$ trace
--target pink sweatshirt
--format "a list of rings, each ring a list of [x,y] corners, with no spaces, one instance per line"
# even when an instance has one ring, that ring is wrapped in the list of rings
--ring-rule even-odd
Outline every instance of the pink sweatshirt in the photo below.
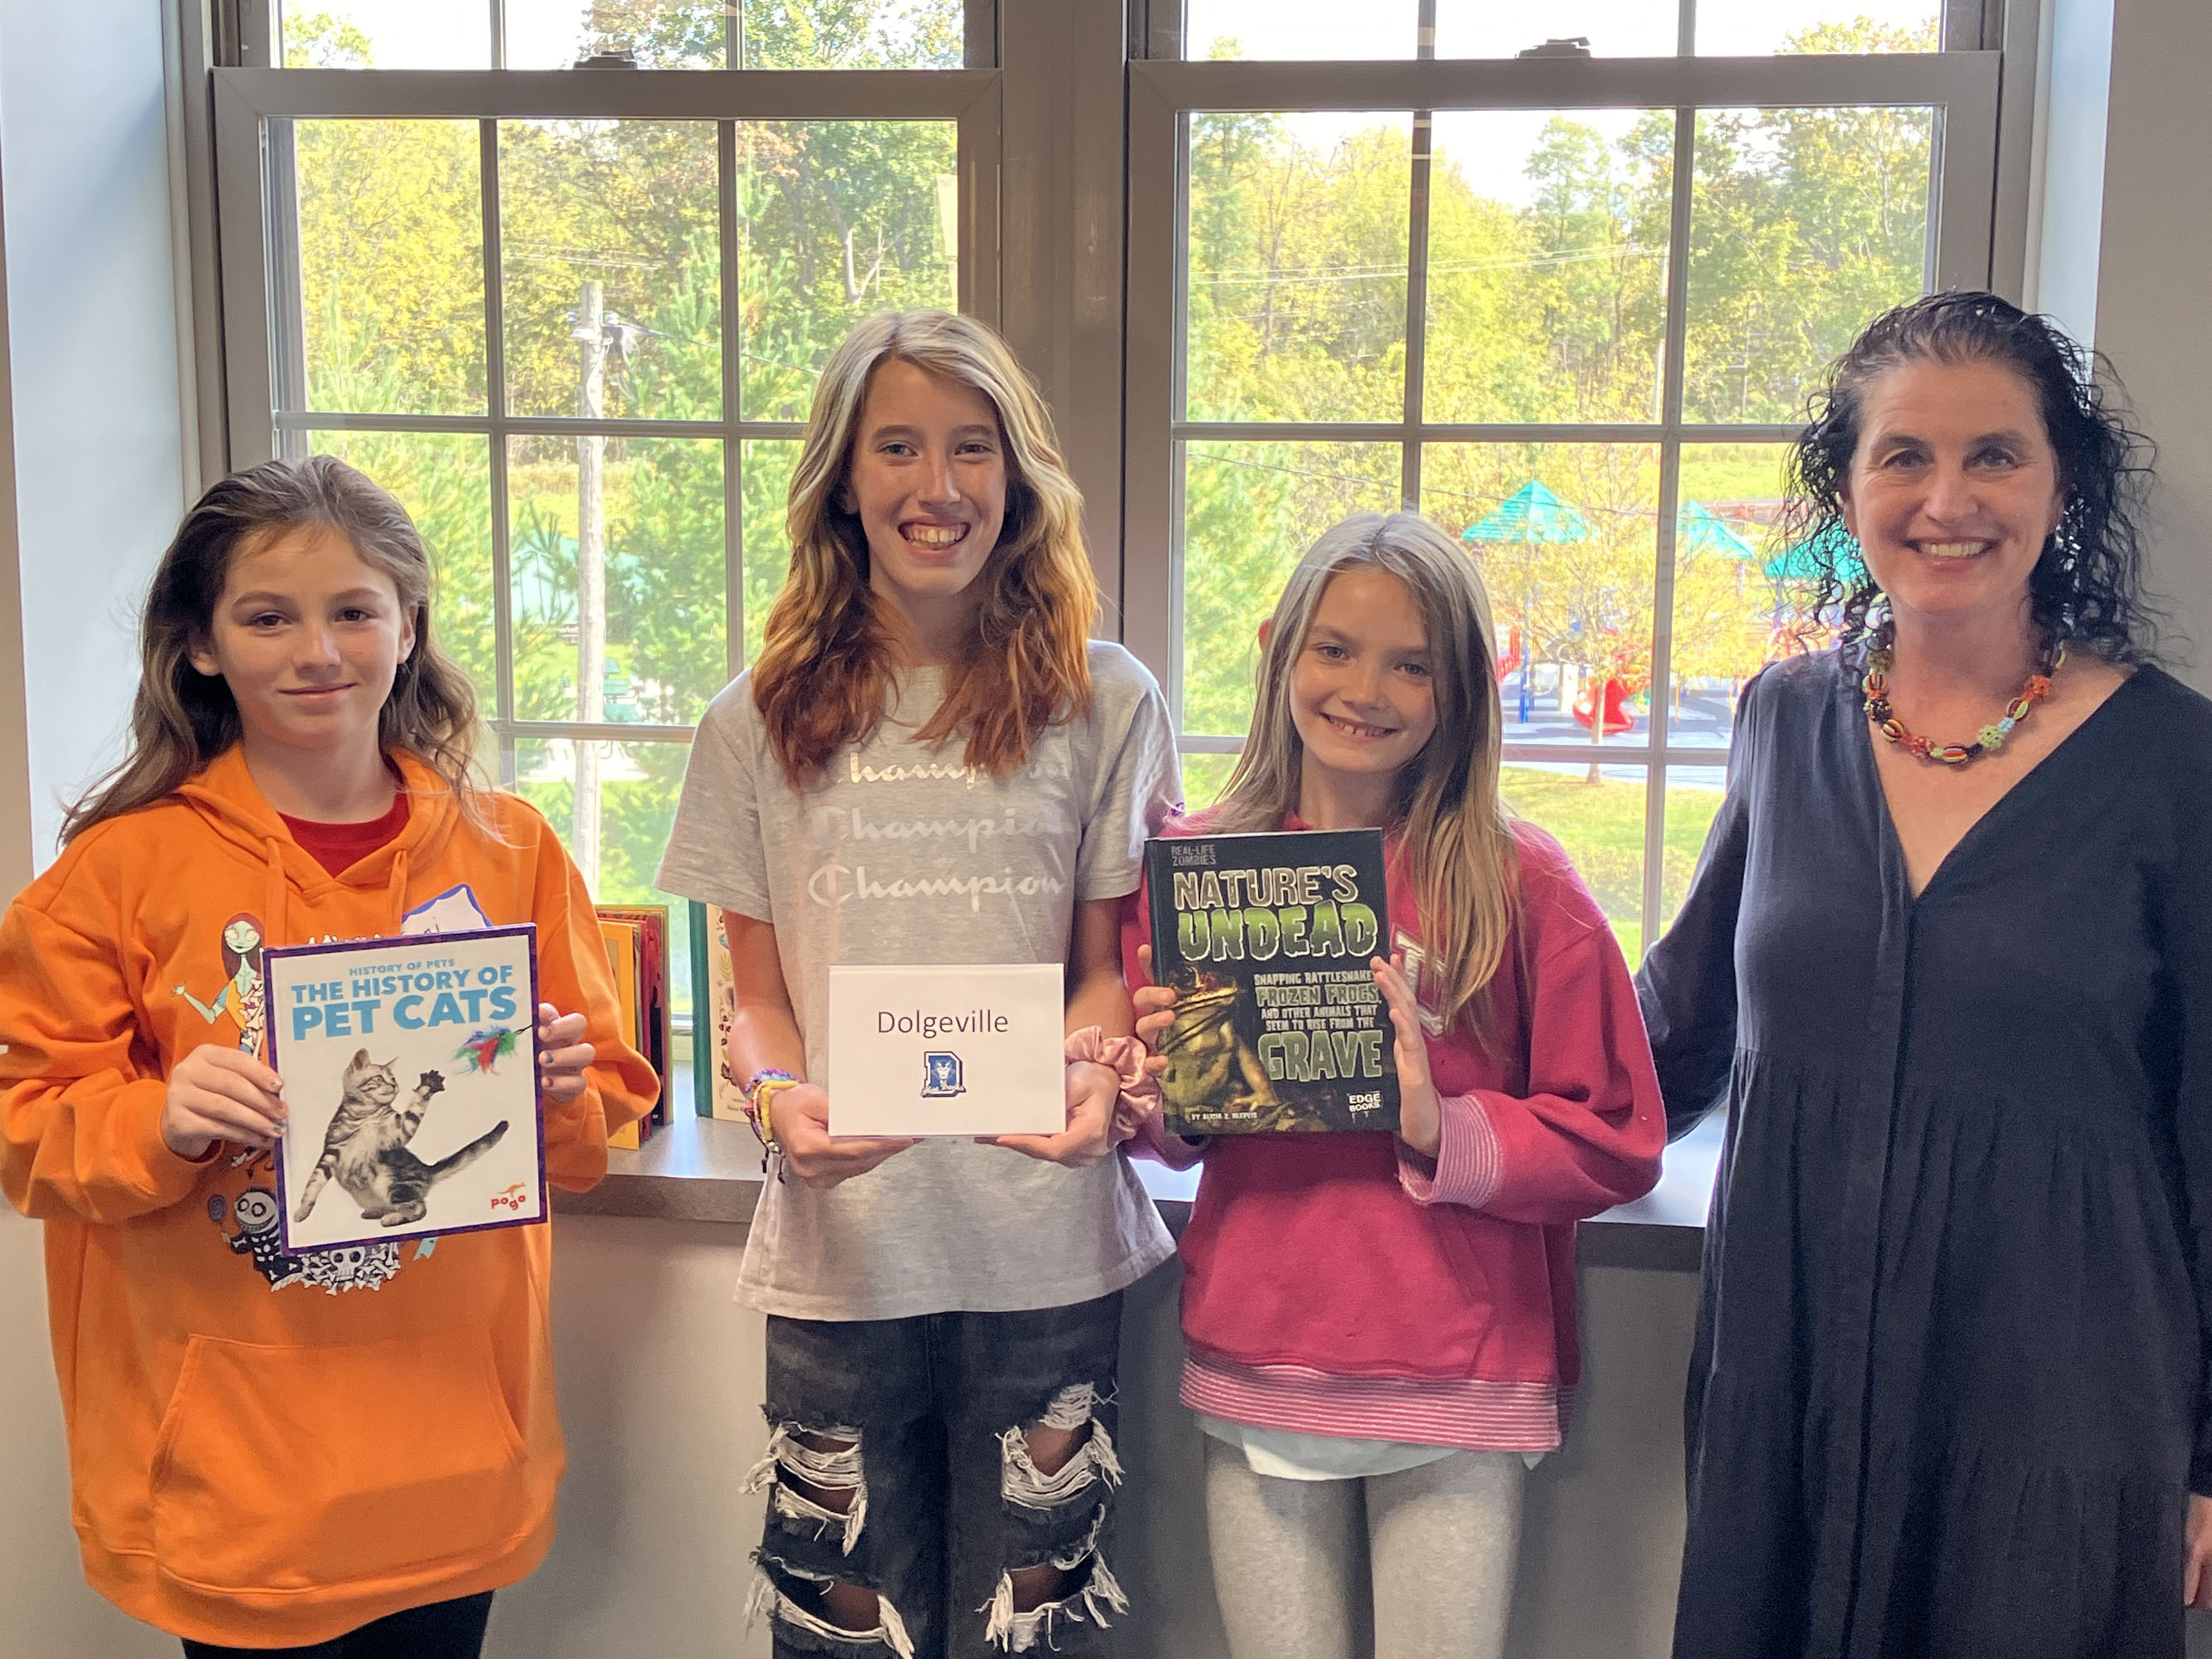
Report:
[[[1203,1157],[1202,1181],[1183,1240],[1184,1403],[1211,1415],[1266,1428],[1537,1452],[1560,1444],[1563,1399],[1578,1380],[1574,1237],[1577,1221],[1644,1194],[1657,1180],[1666,1127],[1631,974],[1606,920],[1553,838],[1526,823],[1516,826],[1521,866],[1517,923],[1493,988],[1504,1053],[1486,1054],[1459,1028],[1427,1041],[1429,1065],[1443,1104],[1441,1146],[1433,1164],[1390,1133],[1215,1137],[1196,1155],[1182,1142],[1149,1139],[1171,1163]],[[1421,933],[1395,843],[1387,871],[1395,948],[1419,947]],[[1142,892],[1124,909],[1124,964],[1132,985],[1146,983],[1134,951],[1147,938]],[[1200,833],[1179,819],[1163,834]]]

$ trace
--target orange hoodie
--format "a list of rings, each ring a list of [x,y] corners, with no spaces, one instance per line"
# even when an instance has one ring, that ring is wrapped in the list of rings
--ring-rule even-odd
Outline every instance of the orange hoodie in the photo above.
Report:
[[[18,1209],[45,1222],[50,1325],[71,1455],[74,1519],[89,1582],[130,1614],[180,1637],[222,1645],[311,1645],[403,1608],[501,1587],[527,1576],[548,1549],[565,1453],[556,1413],[548,1319],[551,1227],[538,1225],[290,1255],[279,1244],[270,1158],[227,1146],[198,1164],[168,1152],[158,1130],[172,1066],[208,1042],[258,1048],[263,1021],[260,946],[397,933],[410,913],[440,931],[535,922],[542,1000],[584,1014],[599,1057],[576,1103],[544,1113],[550,1180],[580,1190],[605,1174],[606,1131],[640,1116],[656,1086],[651,1069],[617,1036],[617,1004],[586,891],[546,821],[514,796],[485,798],[505,847],[468,823],[437,775],[412,755],[396,754],[411,793],[410,820],[398,839],[333,878],[293,841],[233,749],[169,799],[88,830],[7,910],[0,935],[0,1183]]]

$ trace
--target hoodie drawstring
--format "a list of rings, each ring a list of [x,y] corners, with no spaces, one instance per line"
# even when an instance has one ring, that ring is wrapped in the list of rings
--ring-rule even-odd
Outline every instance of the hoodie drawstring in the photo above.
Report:
[[[263,915],[263,945],[276,946],[287,943],[287,882],[284,869],[282,842],[273,836],[264,838],[267,865]]]
[[[389,920],[386,931],[388,936],[397,936],[400,932],[404,918],[405,896],[410,865],[408,852],[403,848],[395,852],[386,891]]]

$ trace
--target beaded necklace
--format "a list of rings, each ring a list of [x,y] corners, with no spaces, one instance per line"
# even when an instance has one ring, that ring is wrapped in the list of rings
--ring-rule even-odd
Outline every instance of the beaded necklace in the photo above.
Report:
[[[2064,647],[2055,641],[2046,641],[2039,665],[1998,720],[1980,729],[1972,744],[1939,744],[1908,730],[1893,712],[1888,699],[1887,677],[1893,665],[1893,622],[1885,619],[1877,628],[1868,651],[1866,672],[1863,682],[1863,708],[1876,731],[1886,739],[1926,761],[1960,766],[2001,748],[2012,731],[2051,690],[2052,677],[2064,659]]]

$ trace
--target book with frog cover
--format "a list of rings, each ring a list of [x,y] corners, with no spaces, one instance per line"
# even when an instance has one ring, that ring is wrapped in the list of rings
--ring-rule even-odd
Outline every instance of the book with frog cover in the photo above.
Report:
[[[1176,1018],[1163,1045],[1165,1127],[1178,1135],[1396,1130],[1400,1119],[1393,1026],[1369,963],[1388,948],[1389,927],[1382,833],[1367,830],[1225,835],[1152,839],[1146,845],[1146,875],[1154,978],[1177,990]]]

